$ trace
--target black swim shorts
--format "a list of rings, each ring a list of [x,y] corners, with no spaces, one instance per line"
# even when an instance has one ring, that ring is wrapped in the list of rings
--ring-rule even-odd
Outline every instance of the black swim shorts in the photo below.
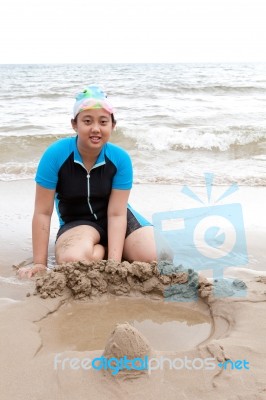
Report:
[[[108,241],[107,234],[107,219],[102,219],[104,220],[97,221],[77,220],[64,224],[59,230],[57,234],[56,240],[65,232],[74,227],[82,225],[86,225],[94,227],[98,231],[100,235],[100,244],[106,246]],[[126,237],[136,230],[144,226],[152,226],[152,224],[139,214],[134,211],[127,208],[127,222]]]

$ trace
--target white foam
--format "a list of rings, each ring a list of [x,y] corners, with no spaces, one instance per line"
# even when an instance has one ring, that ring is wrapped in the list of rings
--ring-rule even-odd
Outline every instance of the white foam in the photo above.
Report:
[[[225,126],[224,128],[205,126],[197,128],[195,127],[186,127],[175,129],[166,127],[148,128],[145,130],[126,130],[123,132],[125,136],[136,140],[138,149],[143,150],[150,149],[159,150],[196,149],[211,150],[216,149],[223,152],[229,150],[231,146],[240,145],[256,144],[258,141],[266,139],[266,131],[262,129],[257,131],[252,128],[248,130],[243,126],[243,131],[239,129],[235,130]]]
[[[17,285],[25,285],[26,283],[26,281],[20,280],[15,276],[8,277],[4,277],[0,276],[0,283],[10,284]]]
[[[3,308],[9,305],[16,304],[16,303],[20,303],[21,301],[16,300],[9,298],[0,298],[0,307]]]

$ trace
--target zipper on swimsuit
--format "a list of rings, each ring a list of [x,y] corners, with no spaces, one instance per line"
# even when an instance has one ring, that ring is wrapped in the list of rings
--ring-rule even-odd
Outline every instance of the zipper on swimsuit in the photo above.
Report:
[[[75,161],[76,163],[80,165],[86,170],[87,174],[87,191],[88,193],[87,198],[87,202],[91,212],[95,219],[97,220],[97,216],[93,211],[92,207],[90,203],[90,173],[86,168],[83,163],[79,161]],[[95,167],[93,166],[91,169],[92,169]]]
[[[87,191],[88,193],[87,198],[87,202],[90,210],[95,219],[97,220],[97,216],[93,211],[92,207],[90,203],[90,173],[92,169],[99,167],[105,164],[105,160],[97,163],[98,164],[93,165],[90,171],[88,171],[84,164],[78,160],[74,160],[74,162],[80,165],[86,170],[87,174]]]
[[[91,212],[97,221],[97,215],[94,213],[90,203],[90,174],[87,170],[86,168],[87,174],[87,190],[88,192],[87,201]]]

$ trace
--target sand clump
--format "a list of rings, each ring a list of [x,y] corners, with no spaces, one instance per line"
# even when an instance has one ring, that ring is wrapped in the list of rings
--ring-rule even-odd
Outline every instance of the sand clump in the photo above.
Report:
[[[209,293],[206,289],[208,285],[208,281],[203,279],[199,280],[198,274],[194,271],[190,269],[183,269],[182,266],[175,266],[168,261],[147,263],[141,262],[134,262],[130,263],[125,261],[120,263],[110,260],[104,260],[97,262],[77,262],[58,265],[52,270],[41,276],[36,279],[36,290],[35,294],[39,294],[42,298],[55,297],[62,295],[64,291],[68,288],[75,299],[82,299],[88,297],[100,296],[105,293],[110,293],[116,295],[129,295],[138,292],[144,294],[150,294],[174,298],[192,298],[197,296],[199,288],[205,287],[205,293],[206,297]]]
[[[143,359],[145,356],[149,356],[152,350],[150,345],[148,341],[137,329],[132,326],[127,322],[123,323],[117,324],[111,333],[106,343],[104,351],[103,356],[109,360],[114,358],[118,360],[124,359],[125,357],[129,360],[133,360],[137,358]],[[131,377],[148,371],[146,370],[135,368],[130,369],[122,368],[119,372],[121,377],[121,372]]]
[[[231,281],[222,279],[217,281],[211,282],[191,269],[185,269],[181,266],[176,266],[167,260],[149,263],[141,262],[134,262],[130,263],[126,261],[121,263],[110,260],[104,260],[96,262],[79,262],[67,263],[55,266],[53,270],[46,273],[41,276],[36,278],[36,289],[34,293],[39,295],[43,298],[62,296],[67,289],[75,299],[81,299],[97,297],[107,293],[115,295],[134,295],[137,293],[144,295],[163,297],[172,301],[187,301],[196,300],[200,297],[209,299],[214,295],[217,297],[232,296],[241,291],[245,290],[246,286],[244,282],[237,279]]]
[[[151,354],[151,348],[149,343],[147,339],[135,328],[127,322],[121,324],[117,324],[114,329],[111,333],[109,339],[107,340],[103,355],[107,358],[115,357],[119,359],[125,356],[129,359],[133,359],[138,357],[142,358],[147,355]]]

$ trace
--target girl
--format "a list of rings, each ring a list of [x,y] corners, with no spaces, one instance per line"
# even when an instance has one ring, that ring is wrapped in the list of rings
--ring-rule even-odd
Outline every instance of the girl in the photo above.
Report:
[[[76,97],[71,124],[76,133],[76,137],[64,138],[54,143],[46,150],[41,159],[36,174],[36,190],[35,207],[32,225],[33,257],[34,267],[21,269],[19,275],[30,277],[36,273],[47,268],[48,247],[51,217],[55,202],[60,224],[55,247],[56,262],[59,264],[65,262],[100,260],[106,257],[120,262],[122,258],[129,261],[135,260],[148,262],[157,259],[153,229],[150,223],[127,204],[133,179],[132,164],[129,155],[121,148],[109,142],[111,134],[116,124],[113,112],[113,108],[105,93],[97,85],[90,85]]]

